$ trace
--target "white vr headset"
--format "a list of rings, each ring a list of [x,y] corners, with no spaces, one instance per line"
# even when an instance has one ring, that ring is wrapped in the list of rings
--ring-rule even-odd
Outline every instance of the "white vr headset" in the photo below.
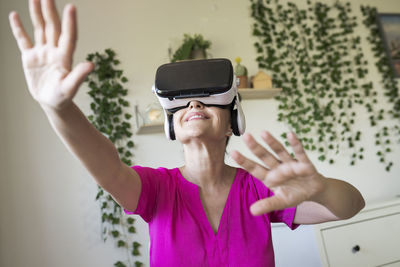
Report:
[[[175,136],[173,122],[173,114],[178,110],[187,107],[191,101],[197,100],[207,106],[215,106],[223,108],[230,108],[231,112],[231,126],[234,134],[238,136],[243,134],[245,130],[245,118],[240,104],[236,81],[231,62],[227,59],[206,59],[204,60],[192,60],[165,64],[160,66],[157,70],[155,80],[155,84],[152,89],[164,110],[165,120],[164,128],[167,138],[171,140],[175,140]]]

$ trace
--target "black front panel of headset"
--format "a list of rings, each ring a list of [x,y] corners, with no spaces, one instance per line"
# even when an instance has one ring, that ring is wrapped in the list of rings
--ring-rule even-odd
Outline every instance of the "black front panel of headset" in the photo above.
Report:
[[[155,85],[157,94],[162,97],[175,98],[198,97],[205,97],[214,94],[218,94],[226,92],[232,87],[233,71],[232,65],[230,61],[226,59],[207,59],[205,60],[194,60],[165,64],[159,67],[157,71]]]

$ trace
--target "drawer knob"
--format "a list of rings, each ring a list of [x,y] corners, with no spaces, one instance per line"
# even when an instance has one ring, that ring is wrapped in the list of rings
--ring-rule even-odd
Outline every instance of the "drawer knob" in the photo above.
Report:
[[[355,253],[359,252],[360,250],[360,246],[359,245],[355,245],[352,249],[352,252]]]

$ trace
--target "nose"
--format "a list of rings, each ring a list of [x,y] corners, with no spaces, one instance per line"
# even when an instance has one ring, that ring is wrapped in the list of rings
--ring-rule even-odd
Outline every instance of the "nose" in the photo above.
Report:
[[[189,110],[195,108],[202,109],[204,108],[204,104],[203,103],[199,101],[193,100],[194,101],[190,101],[189,106]]]

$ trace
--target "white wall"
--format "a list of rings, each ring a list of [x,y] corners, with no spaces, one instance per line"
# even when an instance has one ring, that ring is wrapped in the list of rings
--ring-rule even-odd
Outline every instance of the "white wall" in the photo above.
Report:
[[[1,71],[0,110],[1,165],[0,192],[0,266],[28,266],[110,266],[124,255],[110,243],[103,244],[100,237],[100,215],[98,206],[95,202],[96,186],[87,173],[63,146],[51,129],[43,113],[26,90],[18,51],[8,26],[7,15],[12,10],[18,10],[25,25],[30,25],[26,1],[0,0]],[[104,0],[90,1],[77,0],[72,2],[78,7],[79,29],[79,40],[75,61],[82,61],[89,52],[101,51],[109,47],[114,49],[123,63],[122,67],[129,78],[129,99],[132,104],[140,103],[143,110],[147,104],[155,101],[150,92],[156,67],[168,61],[167,47],[177,48],[184,33],[201,33],[213,42],[211,52],[214,57],[226,57],[232,59],[240,55],[250,74],[255,74],[257,67],[250,27],[252,23],[249,13],[249,1],[210,0],[196,1],[172,0],[168,1],[158,0],[141,1],[135,0],[108,1]],[[359,119],[367,137],[364,141],[367,151],[365,160],[354,167],[350,167],[348,158],[343,156],[332,166],[316,161],[315,155],[310,154],[318,169],[326,175],[343,179],[357,186],[369,203],[400,194],[400,164],[398,160],[400,152],[398,148],[394,157],[397,161],[390,173],[385,172],[383,165],[377,163],[372,139],[366,120]],[[313,234],[309,227],[304,227],[292,235],[279,230],[275,231],[277,261],[280,266],[299,266],[306,261],[306,266],[319,266],[319,258]],[[162,133],[145,136],[135,136],[135,164],[172,167],[182,163],[181,146],[175,142],[166,142]],[[287,129],[277,121],[277,102],[273,100],[243,101],[248,125],[248,131],[258,135],[263,128],[277,135]],[[377,6],[380,12],[400,12],[400,1],[357,0],[352,2],[357,13],[359,4],[368,4]],[[148,238],[146,225],[140,220],[138,239],[144,244],[142,261],[148,263],[147,246]],[[83,87],[75,99],[77,103],[87,114],[90,100],[86,94],[87,88]],[[251,156],[239,138],[233,138],[228,150],[238,149]],[[67,0],[58,1],[58,8],[64,7]],[[305,249],[294,254],[299,243]],[[370,79],[377,79],[373,72]],[[288,262],[288,250],[292,253]],[[361,35],[367,33],[360,28]]]

